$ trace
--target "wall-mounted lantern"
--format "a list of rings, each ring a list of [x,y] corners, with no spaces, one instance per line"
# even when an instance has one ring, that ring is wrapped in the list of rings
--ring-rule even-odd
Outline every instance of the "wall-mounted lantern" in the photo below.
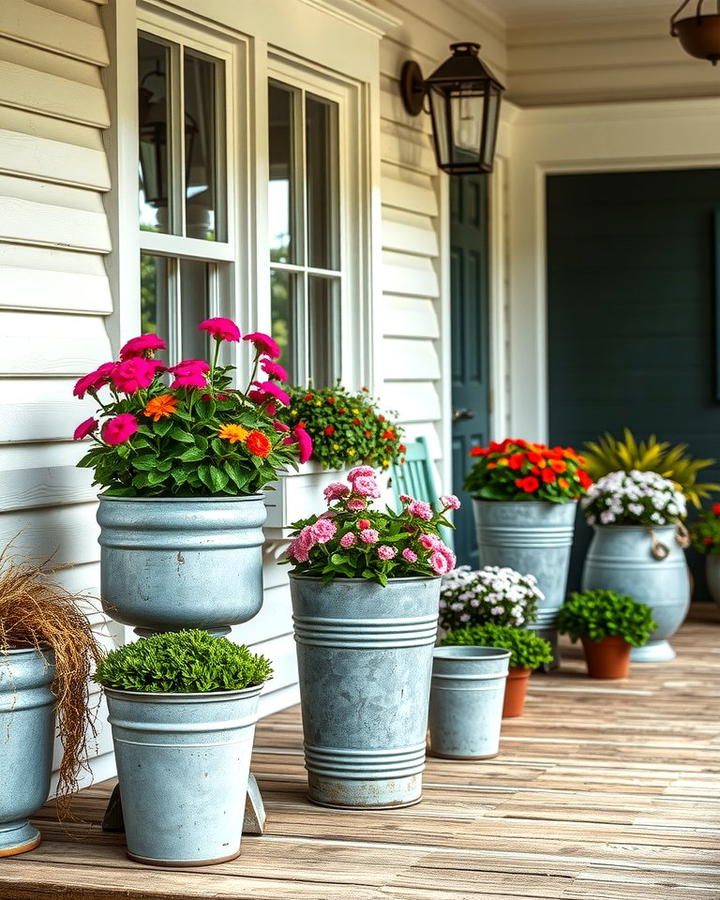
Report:
[[[427,79],[423,79],[419,65],[412,60],[404,63],[401,75],[401,92],[405,108],[410,115],[418,115],[423,109],[426,96],[429,102],[437,164],[445,172],[456,175],[492,172],[498,126],[501,96],[504,88],[478,57],[479,43],[464,42],[449,45],[454,54],[438,67]]]
[[[720,58],[720,5],[715,13],[702,13],[704,0],[697,1],[695,12],[682,19],[678,18],[691,1],[685,0],[672,16],[670,22],[671,27],[670,32],[672,36],[679,38],[681,46],[690,56],[711,61],[715,66]]]

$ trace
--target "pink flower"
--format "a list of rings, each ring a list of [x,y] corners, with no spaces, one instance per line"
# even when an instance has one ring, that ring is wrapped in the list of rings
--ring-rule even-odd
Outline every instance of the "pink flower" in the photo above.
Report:
[[[258,404],[262,404],[266,402],[267,398],[266,394],[262,391],[257,389],[253,389],[248,392],[248,398],[253,402]]]
[[[371,523],[369,520],[365,519],[360,519],[357,524],[357,527],[362,530],[363,529],[367,529],[371,527]]]
[[[278,407],[276,403],[272,402],[265,405],[265,411],[268,416],[273,417],[277,415]]]
[[[379,534],[377,530],[370,528],[364,528],[360,533],[360,540],[364,543],[369,544],[373,544],[377,542],[379,538]]]
[[[270,377],[286,382],[288,379],[288,373],[284,367],[270,359],[262,359],[260,365],[261,369]]]
[[[121,348],[120,355],[121,360],[142,356],[147,352],[166,349],[166,345],[164,341],[155,334],[144,334],[131,339]]]
[[[101,432],[103,440],[110,445],[117,445],[126,442],[138,429],[137,419],[134,415],[127,413],[122,413],[112,419],[108,420],[103,427]]]
[[[181,387],[190,388],[203,388],[207,387],[207,379],[205,374],[210,370],[210,366],[205,360],[195,359],[191,359],[182,361],[176,365],[167,370],[176,376],[169,388],[176,389]]]
[[[348,487],[341,482],[332,482],[324,489],[323,494],[327,502],[329,503],[345,497],[349,494],[350,490]]]
[[[380,494],[376,479],[374,475],[360,475],[356,477],[353,482],[353,490],[362,497],[379,498]]]
[[[329,519],[320,518],[310,527],[312,538],[318,543],[325,544],[335,536],[337,529],[335,523]]]
[[[459,498],[455,495],[447,495],[441,497],[440,500],[444,507],[448,509],[456,510],[460,508],[461,504]]]
[[[275,359],[281,357],[281,349],[275,340],[265,333],[255,332],[244,336],[243,340],[252,342],[255,345],[256,353],[263,353]]]
[[[272,423],[275,430],[280,433],[284,433],[289,431],[290,427],[284,423],[276,420]]]
[[[420,542],[425,549],[430,550],[436,550],[442,542],[438,536],[433,534],[424,533],[419,536]]]
[[[348,549],[354,545],[356,541],[356,535],[352,532],[348,532],[341,537],[339,542],[341,547]]]
[[[398,496],[400,497],[398,498],[402,501],[400,502],[407,503],[412,502],[413,498],[406,494],[402,494]]]
[[[433,516],[433,511],[431,505],[425,502],[418,500],[412,500],[408,505],[407,509],[410,514],[425,520],[431,520]]]
[[[284,391],[273,381],[268,380],[263,382],[254,382],[255,385],[258,391],[261,391],[265,395],[265,399],[268,400],[272,397],[287,407],[290,403],[290,396]]]
[[[288,549],[288,555],[292,558],[299,562],[304,562],[308,561],[309,555],[309,551],[315,543],[312,533],[311,526],[305,526],[298,535],[291,543]]]
[[[388,545],[382,545],[377,548],[377,554],[380,559],[387,561],[393,559],[397,554],[397,549],[392,547]]]
[[[158,360],[141,357],[132,357],[117,364],[111,374],[112,383],[120,391],[130,394],[135,393],[139,390],[149,387],[159,370],[164,370],[165,366]]]
[[[368,466],[358,466],[348,471],[347,480],[352,483],[359,477],[364,477],[375,476],[375,470]]]
[[[353,498],[348,500],[346,505],[348,510],[354,512],[360,512],[367,508],[367,502],[358,498]]]
[[[448,570],[454,569],[456,564],[456,557],[454,553],[444,542],[440,541],[437,547],[437,552],[440,552],[446,559],[448,566]]]
[[[73,390],[73,395],[81,399],[84,397],[86,392],[94,393],[106,384],[110,383],[110,377],[117,364],[113,362],[106,362],[92,372],[80,378],[76,383]]]
[[[443,575],[450,571],[452,567],[449,563],[449,561],[445,554],[438,550],[434,550],[430,555],[429,562],[432,569],[438,575]]]
[[[77,426],[73,434],[73,440],[81,440],[96,430],[98,426],[98,422],[94,417],[90,417]]]
[[[239,342],[241,335],[240,330],[232,320],[224,317],[214,317],[203,321],[198,326],[198,330],[205,331],[218,341],[227,340],[225,341]]]
[[[305,463],[311,458],[313,449],[313,443],[311,438],[307,431],[300,425],[294,427],[294,432],[299,448],[299,460],[301,464]]]
[[[417,554],[410,548],[405,548],[402,552],[403,558],[409,563],[415,563],[418,558]]]

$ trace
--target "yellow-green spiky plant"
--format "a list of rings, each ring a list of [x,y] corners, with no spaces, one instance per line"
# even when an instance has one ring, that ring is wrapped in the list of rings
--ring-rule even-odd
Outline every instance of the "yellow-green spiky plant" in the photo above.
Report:
[[[688,444],[673,445],[665,441],[658,441],[654,434],[639,443],[630,430],[625,427],[623,439],[616,438],[607,432],[597,440],[585,444],[586,469],[594,481],[611,471],[653,471],[674,482],[692,504],[699,508],[703,498],[707,498],[712,492],[720,490],[720,484],[697,482],[698,471],[715,463],[714,459],[696,459],[686,454]]]

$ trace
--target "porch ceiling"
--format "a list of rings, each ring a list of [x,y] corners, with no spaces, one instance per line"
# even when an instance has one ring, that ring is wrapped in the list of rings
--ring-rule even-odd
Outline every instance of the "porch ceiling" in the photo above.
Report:
[[[657,17],[665,21],[679,4],[679,0],[675,3],[671,0],[663,2],[656,0],[601,0],[597,3],[592,0],[482,0],[484,6],[500,18],[509,28],[548,24],[562,22],[566,24],[590,22],[612,22],[623,20]]]

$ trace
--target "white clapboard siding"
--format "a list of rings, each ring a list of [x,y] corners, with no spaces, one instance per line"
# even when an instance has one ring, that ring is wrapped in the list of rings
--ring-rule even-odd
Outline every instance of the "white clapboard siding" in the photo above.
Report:
[[[383,251],[382,282],[384,290],[389,293],[434,298],[439,297],[439,283],[437,269],[432,258],[407,252]]]
[[[98,6],[87,0],[31,0],[35,5],[70,17],[77,20],[97,27],[101,27],[101,23]]]
[[[73,397],[71,392],[76,378],[55,378],[49,379],[0,377],[0,420],[2,427],[0,434],[0,443],[20,443],[65,440],[70,439],[76,426],[95,412],[95,404],[88,395],[82,400]]]
[[[400,336],[436,339],[440,337],[440,327],[436,310],[437,302],[429,299],[400,296],[386,294],[383,301],[384,321],[384,332],[386,336]]]
[[[4,546],[14,538],[18,552],[43,559],[52,559],[52,565],[60,565],[96,562],[99,557],[98,540],[98,527],[95,520],[96,503],[22,510],[22,515],[17,512],[0,512],[0,546]]]
[[[431,176],[435,174],[436,166],[434,153],[429,143],[425,132],[420,133],[409,128],[390,121],[382,121],[380,143],[382,159],[401,168],[405,168]]]
[[[95,368],[110,357],[109,343],[102,319],[98,317],[61,315],[0,310],[0,376],[18,373],[37,375],[81,375]]]
[[[432,217],[438,215],[438,200],[434,180],[429,176],[420,173],[416,173],[389,163],[383,163],[381,186],[383,206],[390,206]]]
[[[290,634],[272,638],[267,641],[251,645],[253,652],[260,653],[269,658],[273,667],[273,676],[266,684],[260,697],[259,708],[261,717],[298,701],[299,697],[297,685],[298,679],[294,637]]]
[[[29,0],[4,0],[0,6],[0,35],[24,43],[77,59],[102,65],[109,64],[108,48],[103,30],[97,25],[92,25],[50,9],[39,6]]]
[[[410,382],[425,379],[439,379],[441,374],[439,359],[436,346],[437,341],[386,337],[383,342],[383,354],[387,361],[385,367],[386,379],[396,381],[402,380]]]
[[[416,254],[434,258],[439,257],[439,249],[438,238],[431,218],[388,206],[385,211],[382,227],[382,237],[383,247],[389,250],[395,250],[406,253],[409,246],[413,248]]]
[[[404,423],[410,422],[417,423],[438,421],[441,416],[441,411],[439,395],[437,387],[433,381],[419,379],[410,383],[405,381],[399,382],[386,380],[383,389],[383,402],[388,408],[398,410],[400,421]]]

